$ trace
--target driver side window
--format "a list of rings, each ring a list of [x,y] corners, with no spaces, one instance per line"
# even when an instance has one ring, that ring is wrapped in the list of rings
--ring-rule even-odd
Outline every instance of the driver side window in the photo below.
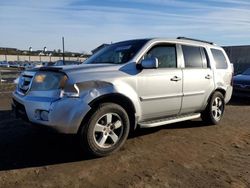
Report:
[[[159,68],[176,68],[177,66],[176,49],[175,45],[159,45],[155,46],[151,49],[147,53],[144,58],[149,58],[156,57],[158,60],[159,64]]]

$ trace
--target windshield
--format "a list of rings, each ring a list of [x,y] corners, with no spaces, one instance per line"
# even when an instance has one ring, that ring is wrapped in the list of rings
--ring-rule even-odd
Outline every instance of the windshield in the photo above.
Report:
[[[144,40],[146,39],[142,40],[134,40],[121,42],[112,44],[105,47],[89,58],[85,63],[88,64],[122,64],[127,62],[131,60],[135,55],[142,47],[148,40]]]
[[[250,75],[250,68],[249,68],[245,70],[242,74],[243,75]]]

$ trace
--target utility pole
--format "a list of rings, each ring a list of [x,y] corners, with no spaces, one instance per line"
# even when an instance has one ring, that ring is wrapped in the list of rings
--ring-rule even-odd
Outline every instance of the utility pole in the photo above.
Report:
[[[30,61],[30,56],[32,52],[32,47],[29,47],[29,63]]]
[[[7,48],[5,48],[5,60],[7,63]]]
[[[62,42],[63,52],[62,56],[63,54],[63,66],[65,64],[65,60],[64,51],[64,37],[62,37]]]

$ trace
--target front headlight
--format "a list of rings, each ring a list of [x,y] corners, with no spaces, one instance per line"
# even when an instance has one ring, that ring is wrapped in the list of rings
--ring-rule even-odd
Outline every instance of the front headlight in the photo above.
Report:
[[[88,93],[93,97],[95,97],[99,95],[99,90],[100,88],[105,89],[113,87],[114,86],[110,83],[103,81],[99,81],[94,80],[90,81],[87,81],[80,83],[71,84],[67,83],[64,88],[61,92],[61,97],[65,96],[68,97],[79,97],[80,95],[80,91],[84,93]]]
[[[61,92],[61,97],[65,96],[68,97],[79,97],[80,93],[80,91],[77,85],[75,84],[71,85],[66,85],[65,87]]]
[[[45,71],[47,72],[38,72],[35,76],[32,82],[31,90],[36,91],[46,91],[59,89],[63,89],[65,85],[67,80],[67,76],[62,73],[53,72],[49,72]]]

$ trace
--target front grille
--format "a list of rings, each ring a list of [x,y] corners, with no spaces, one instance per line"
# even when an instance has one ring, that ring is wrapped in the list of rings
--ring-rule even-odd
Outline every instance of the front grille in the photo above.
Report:
[[[18,87],[18,91],[22,94],[26,94],[28,91],[30,87],[33,76],[29,75],[21,75],[19,79]]]

